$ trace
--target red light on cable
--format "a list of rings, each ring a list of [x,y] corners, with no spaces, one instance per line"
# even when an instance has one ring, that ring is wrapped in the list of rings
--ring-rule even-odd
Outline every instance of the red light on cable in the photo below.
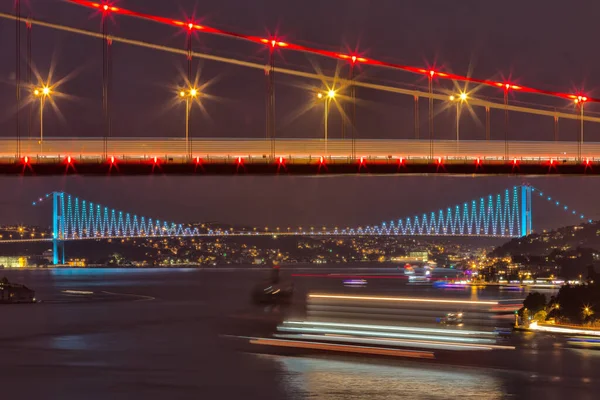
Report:
[[[320,157],[319,161],[322,166],[325,162],[325,160],[323,156],[320,156]]]
[[[71,164],[72,163],[72,159],[71,156],[68,156],[67,159],[67,164]]]
[[[552,159],[551,158],[549,162],[551,166],[552,165],[554,164],[554,160]]]
[[[442,157],[437,157],[436,160],[437,164],[442,164]]]
[[[154,164],[158,164],[158,158],[157,157],[153,157],[153,160]]]
[[[481,160],[478,156],[476,159],[476,164],[479,165],[481,164]]]
[[[429,73],[430,77],[435,77],[433,76],[437,73],[433,70],[429,70]]]
[[[115,160],[116,161],[114,156],[111,156],[110,159],[111,164],[115,164]]]
[[[29,164],[29,157],[27,156],[26,155],[23,159],[24,164]]]
[[[360,158],[360,165],[364,165],[366,161],[365,162],[365,158],[366,157],[362,156]]]
[[[201,162],[201,160],[199,156],[198,155],[195,159],[196,164],[200,164]]]
[[[283,165],[285,161],[283,157],[281,155],[278,159],[278,163],[279,165]]]
[[[237,164],[240,165],[243,163],[243,159],[240,155],[238,158],[237,156]]]
[[[585,162],[588,167],[591,163],[590,159],[588,157]]]
[[[518,163],[518,161],[515,157],[513,160],[513,165],[517,165]]]
[[[404,158],[402,157],[401,156],[398,160],[398,162],[400,165],[404,164]]]

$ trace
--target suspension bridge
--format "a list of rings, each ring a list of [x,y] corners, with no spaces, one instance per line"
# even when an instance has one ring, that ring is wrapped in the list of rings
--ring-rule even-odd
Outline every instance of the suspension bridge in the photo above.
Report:
[[[434,68],[404,65],[365,57],[358,53],[347,53],[292,43],[277,37],[259,37],[199,24],[195,21],[148,14],[109,3],[83,0],[69,0],[56,3],[69,3],[92,10],[103,21],[100,33],[23,16],[20,0],[16,0],[15,14],[0,13],[0,18],[17,21],[16,48],[17,120],[15,137],[0,137],[0,173],[27,175],[63,174],[242,174],[262,173],[299,174],[338,173],[403,173],[536,174],[543,173],[600,174],[600,143],[585,138],[584,131],[600,122],[590,107],[600,100],[581,92],[576,93],[555,91],[502,81],[465,76]],[[57,30],[103,41],[102,65],[103,129],[103,137],[55,137],[43,135],[44,106],[58,90],[49,81],[38,87],[29,80],[25,83],[21,81],[21,26],[27,27],[27,73],[31,75],[31,33],[33,28]],[[134,46],[184,56],[187,61],[189,87],[183,87],[176,95],[185,106],[185,122],[180,137],[131,138],[113,131],[111,107],[113,58],[111,50],[115,45]],[[266,99],[265,137],[225,138],[200,138],[190,130],[190,115],[195,104],[201,101],[202,94],[192,82],[192,62],[198,59],[262,71],[267,80]],[[327,86],[316,90],[315,100],[324,105],[323,136],[316,138],[289,138],[278,132],[275,116],[275,77],[289,76],[317,81]],[[414,103],[414,136],[395,139],[378,139],[373,131],[359,137],[356,125],[357,89],[384,92],[409,97]],[[186,47],[177,48],[111,34],[109,21],[115,18],[135,18],[151,23],[169,26],[186,34]],[[194,34],[219,36],[268,49],[268,58],[263,63],[193,51]],[[282,52],[297,52],[345,63],[348,74],[342,77],[277,66],[277,55]],[[413,84],[383,85],[368,79],[368,68],[382,68],[423,78],[427,81],[427,89],[415,89]],[[533,115],[549,122],[541,131],[547,131],[547,140],[528,140],[528,134],[519,134],[519,127],[509,124],[509,115]],[[480,140],[461,140],[461,112],[464,107],[484,115]],[[19,110],[29,108],[30,114],[36,106],[39,113],[39,137],[23,137],[19,123]],[[455,130],[456,139],[450,140],[435,136],[434,127],[440,109],[455,108],[455,123],[445,124],[444,130]],[[469,84],[498,91],[505,100],[446,89],[444,82]],[[328,120],[332,103],[343,114],[342,134],[334,138],[328,131]],[[520,93],[555,101],[553,106],[536,103],[532,105],[510,100]],[[570,124],[577,141],[558,140],[560,122]],[[427,101],[427,119],[426,130],[419,115],[423,99]],[[503,133],[502,138],[492,138],[492,124]],[[491,113],[503,114],[496,121]]]
[[[581,223],[589,223],[593,221],[559,201],[528,185],[521,185],[493,194],[434,211],[400,219],[383,222],[376,225],[358,227],[310,229],[302,228],[272,229],[219,229],[203,228],[142,216],[108,207],[62,192],[49,193],[32,204],[36,206],[43,206],[50,202],[52,206],[51,224],[52,228],[51,237],[13,240],[0,240],[0,243],[52,242],[54,264],[64,263],[64,242],[87,240],[99,240],[133,238],[213,237],[286,236],[333,237],[356,236],[456,236],[510,238],[524,237],[533,232],[532,221],[532,195],[552,203],[558,208],[572,215]]]

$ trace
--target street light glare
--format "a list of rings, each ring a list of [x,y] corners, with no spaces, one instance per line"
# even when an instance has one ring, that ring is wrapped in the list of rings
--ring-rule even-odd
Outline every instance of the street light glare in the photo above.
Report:
[[[37,96],[39,96],[40,92],[38,89],[35,89],[34,91],[34,95]]]
[[[50,89],[49,87],[45,87],[42,89],[42,93],[45,95],[49,95],[50,93]]]
[[[323,96],[323,94],[322,93],[318,93],[317,96],[320,100]]]
[[[463,102],[464,101],[467,99],[467,94],[463,92],[460,94],[460,98]]]
[[[180,91],[179,95],[181,96],[179,97],[185,97],[185,92],[184,91]]]
[[[198,93],[197,89],[193,88],[195,89],[191,89],[190,91],[190,95],[193,97],[196,97]]]
[[[335,98],[336,92],[334,90],[330,89],[328,92],[328,97],[332,99]]]

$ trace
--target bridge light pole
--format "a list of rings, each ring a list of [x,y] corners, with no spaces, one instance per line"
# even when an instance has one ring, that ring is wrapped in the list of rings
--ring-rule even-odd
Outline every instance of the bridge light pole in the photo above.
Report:
[[[179,92],[179,96],[181,99],[185,99],[185,105],[186,109],[185,118],[185,137],[186,157],[191,158],[190,134],[189,133],[190,120],[191,106],[191,102],[196,99],[199,95],[199,90],[193,87],[186,90],[182,90]]]
[[[467,101],[468,97],[467,93],[465,92],[461,92],[458,96],[452,95],[449,97],[450,101],[455,102],[456,106],[456,139],[457,143],[459,142],[460,138],[459,133],[460,135],[460,118],[462,103]]]
[[[324,131],[325,151],[326,157],[328,154],[328,128],[329,110],[331,101],[335,99],[336,95],[336,91],[330,88],[326,93],[319,92],[317,95],[318,99],[324,99],[325,103],[324,104]]]
[[[40,99],[40,138],[39,142],[40,146],[40,153],[43,153],[43,114],[45,99],[51,95],[52,91],[49,86],[45,86],[38,88],[34,89],[33,94]]]

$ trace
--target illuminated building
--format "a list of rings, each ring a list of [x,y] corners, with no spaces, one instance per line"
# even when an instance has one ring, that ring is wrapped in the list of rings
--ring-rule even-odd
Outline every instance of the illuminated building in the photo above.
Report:
[[[25,268],[29,266],[28,260],[26,257],[20,256],[0,256],[0,266],[4,267],[5,268]]]

